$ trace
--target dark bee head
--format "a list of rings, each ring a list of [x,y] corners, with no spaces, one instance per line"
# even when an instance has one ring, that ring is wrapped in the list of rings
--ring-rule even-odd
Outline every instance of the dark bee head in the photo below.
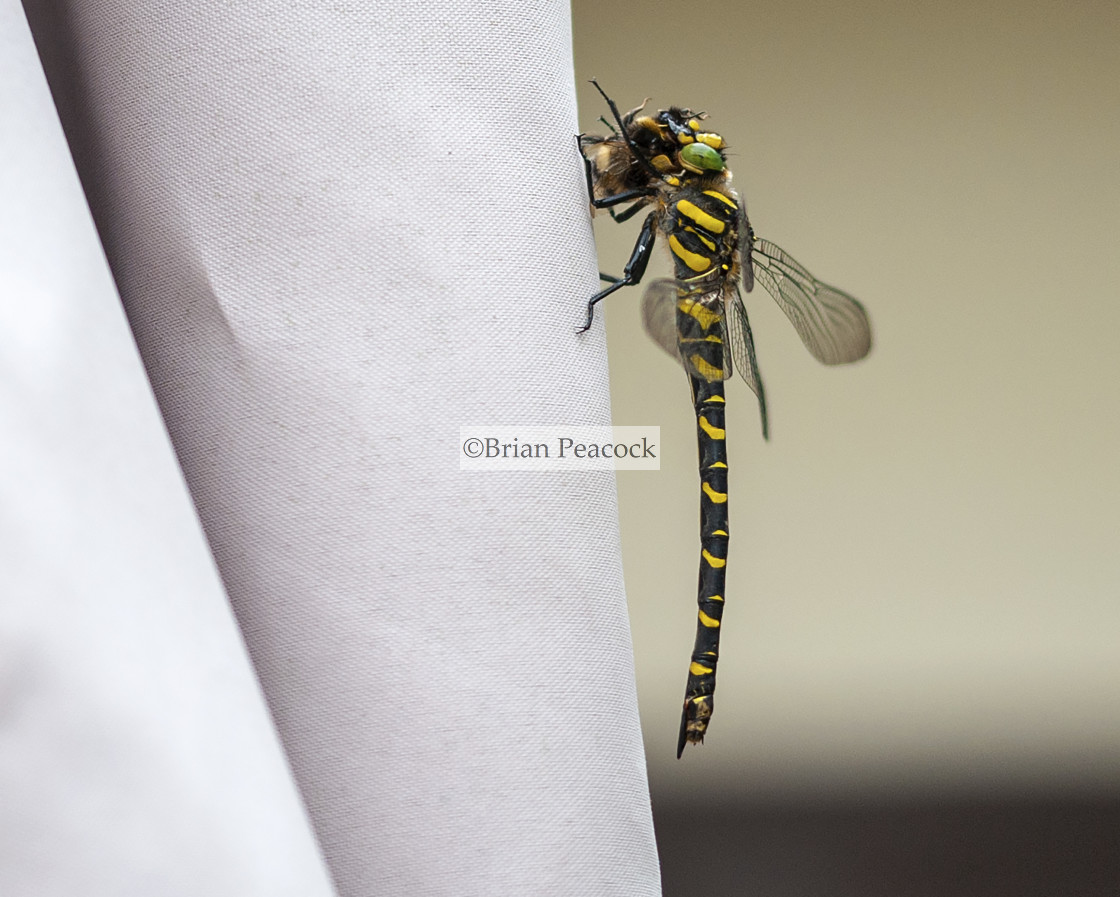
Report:
[[[664,174],[684,171],[701,174],[726,170],[726,161],[722,154],[725,144],[722,137],[716,133],[701,131],[701,123],[707,115],[676,107],[660,111],[654,116],[638,116],[642,106],[630,112],[624,120],[631,141],[646,157],[653,167]]]

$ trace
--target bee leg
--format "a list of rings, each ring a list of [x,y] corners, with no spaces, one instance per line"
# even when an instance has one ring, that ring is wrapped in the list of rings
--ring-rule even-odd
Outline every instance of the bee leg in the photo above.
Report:
[[[588,195],[592,206],[596,208],[609,208],[630,201],[643,199],[657,193],[656,188],[644,188],[625,191],[621,193],[596,199],[594,189],[594,174],[591,161],[583,152],[582,135],[577,135],[577,146],[584,164]],[[626,211],[634,215],[635,209]]]
[[[651,256],[656,236],[657,212],[651,212],[644,221],[642,228],[629,260],[624,269],[623,277],[615,280],[606,288],[588,300],[586,324],[577,332],[584,332],[590,328],[593,318],[595,304],[622,287],[639,283],[644,273]]]
[[[599,272],[599,280],[610,283],[619,283],[621,280],[621,278],[613,275],[604,274],[603,272]]]

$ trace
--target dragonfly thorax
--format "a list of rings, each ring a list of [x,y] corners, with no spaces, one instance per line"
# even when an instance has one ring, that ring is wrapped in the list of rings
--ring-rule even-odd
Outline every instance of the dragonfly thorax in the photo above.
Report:
[[[674,192],[662,218],[662,230],[674,261],[676,278],[681,281],[694,281],[699,279],[721,283],[733,277],[738,268],[736,256],[739,248],[740,209],[732,191],[701,183]]]

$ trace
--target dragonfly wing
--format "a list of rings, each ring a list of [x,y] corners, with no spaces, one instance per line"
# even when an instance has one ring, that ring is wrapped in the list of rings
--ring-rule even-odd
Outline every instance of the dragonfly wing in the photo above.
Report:
[[[759,371],[752,333],[747,314],[740,294],[738,290],[728,296],[726,302],[726,319],[728,323],[731,350],[730,354],[741,377],[753,391],[758,399],[763,437],[768,440],[768,420],[764,389]]]
[[[738,223],[739,234],[740,272],[741,285],[744,292],[750,292],[754,285],[754,271],[752,263],[752,245],[754,241],[754,234],[749,222],[744,200],[740,197],[736,197],[739,204]]]
[[[766,240],[758,240],[753,248],[752,261],[755,277],[773,297],[791,322],[807,348],[822,363],[832,365],[853,362],[866,356],[871,346],[870,324],[863,306],[849,294],[817,280],[799,263],[778,246]]]
[[[676,281],[669,279],[659,279],[651,283],[644,292],[641,303],[641,310],[643,325],[648,335],[664,350],[682,364],[677,335],[677,290]]]
[[[709,381],[728,379],[732,374],[732,355],[727,349],[728,341],[721,296],[717,290],[682,296],[677,281],[663,278],[653,282],[645,291],[642,301],[642,317],[646,331],[656,343],[683,365],[690,375]]]

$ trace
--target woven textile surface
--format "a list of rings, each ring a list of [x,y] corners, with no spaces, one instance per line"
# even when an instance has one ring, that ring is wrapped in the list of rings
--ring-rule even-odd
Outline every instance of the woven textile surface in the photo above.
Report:
[[[332,888],[186,490],[112,283],[21,7],[13,0],[0,1],[0,300],[0,893],[8,897],[68,897],[75,894],[180,897],[328,897]]]
[[[594,252],[578,155],[567,5],[558,2],[453,4],[116,2],[29,3],[28,12],[120,294],[187,483],[336,888],[340,894],[656,895],[658,883],[621,574],[613,474],[601,472],[459,472],[459,426],[610,422],[602,329],[578,337],[582,300],[596,288]]]

